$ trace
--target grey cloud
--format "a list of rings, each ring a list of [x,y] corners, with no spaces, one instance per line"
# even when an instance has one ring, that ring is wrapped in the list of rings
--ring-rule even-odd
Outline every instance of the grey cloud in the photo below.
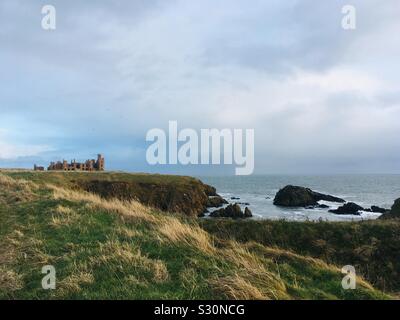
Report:
[[[400,158],[398,141],[399,127],[392,119],[400,116],[397,59],[400,46],[393,38],[393,30],[399,29],[397,1],[387,1],[384,6],[377,0],[353,1],[358,11],[358,27],[356,32],[344,32],[340,26],[340,8],[346,1],[315,2],[310,0],[296,1],[210,1],[52,1],[57,9],[58,26],[56,32],[46,32],[40,29],[40,8],[46,1],[2,1],[0,5],[0,85],[0,128],[7,128],[13,135],[12,143],[46,144],[56,149],[37,156],[47,159],[64,155],[94,153],[99,149],[106,150],[115,168],[150,169],[144,164],[145,134],[152,127],[166,127],[168,120],[178,120],[181,127],[252,127],[258,132],[256,144],[258,172],[289,171],[297,160],[300,170],[308,171],[314,168],[329,171],[361,167],[376,170],[380,160],[383,170],[397,171],[394,164]],[[384,84],[372,94],[367,89],[330,91],[329,73],[341,68],[358,71]],[[295,84],[293,78],[319,76],[329,82],[326,86]],[[182,168],[170,168],[178,172]]]

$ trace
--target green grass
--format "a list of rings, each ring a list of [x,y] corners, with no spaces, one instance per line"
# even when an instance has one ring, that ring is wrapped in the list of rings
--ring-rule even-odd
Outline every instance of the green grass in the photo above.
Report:
[[[243,243],[254,242],[267,246],[278,247],[295,252],[299,254],[318,258],[326,262],[340,266],[353,265],[361,275],[375,286],[385,291],[400,292],[400,220],[381,220],[354,222],[301,222],[277,221],[240,221],[218,220],[204,220],[202,224],[203,228],[219,238],[230,239]]]
[[[52,171],[44,172],[28,170],[6,170],[2,169],[0,172],[13,178],[30,180],[38,184],[49,183],[66,187],[75,187],[77,182],[98,180],[109,181],[120,181],[136,183],[175,186],[186,186],[193,183],[198,183],[199,180],[195,178],[187,176],[165,175],[156,174],[138,173],[113,172],[109,171],[105,172],[77,172]]]
[[[360,277],[356,290],[343,290],[341,286],[342,275],[338,267],[307,255],[296,254],[284,247],[265,245],[260,241],[234,241],[218,234],[215,229],[209,234],[201,228],[197,219],[174,215],[143,206],[139,203],[107,200],[79,191],[72,191],[68,183],[81,175],[90,180],[90,174],[64,173],[60,175],[68,182],[63,185],[57,173],[10,172],[6,176],[3,171],[0,177],[0,299],[236,299],[389,299],[390,295],[374,288]],[[41,289],[41,267],[51,264],[55,266],[57,275],[57,287],[54,291]],[[93,177],[101,176],[105,179],[138,179],[125,174],[120,177],[118,173],[95,173]],[[164,179],[161,175],[145,179]],[[165,177],[179,182],[180,177]],[[58,188],[50,187],[48,183],[63,186]]]

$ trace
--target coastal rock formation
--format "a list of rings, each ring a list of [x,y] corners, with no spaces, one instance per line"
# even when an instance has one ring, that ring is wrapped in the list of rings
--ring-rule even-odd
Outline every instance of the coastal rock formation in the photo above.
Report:
[[[165,211],[176,213],[182,213],[186,215],[195,217],[200,216],[205,212],[208,205],[223,201],[221,197],[216,194],[216,189],[203,183],[199,180],[184,177],[180,178],[171,178],[171,182],[151,181],[115,181],[101,180],[75,181],[76,188],[97,194],[106,199],[116,198],[122,200],[137,200],[146,205]],[[210,202],[210,196],[214,198]]]
[[[252,216],[251,212],[246,206],[245,212],[244,214],[240,207],[237,203],[235,204],[231,204],[225,208],[222,208],[211,213],[210,216],[211,217],[215,218],[219,218],[223,217],[236,219],[241,218],[247,218]]]
[[[218,194],[216,192],[216,188],[206,184],[203,184],[204,191],[206,195],[210,197],[214,196],[218,196]]]
[[[278,191],[274,199],[274,205],[289,207],[301,207],[314,206],[318,205],[318,201],[323,200],[333,202],[345,203],[343,199],[329,195],[319,193],[312,190],[308,188],[296,186],[289,185]]]
[[[228,204],[228,201],[227,201],[220,196],[218,195],[214,196],[210,196],[208,199],[207,204],[206,203],[207,208],[217,208],[221,207],[225,204]]]
[[[381,219],[400,219],[400,198],[396,200],[395,201],[390,211],[383,214],[380,218]]]
[[[337,209],[333,210],[329,210],[329,212],[336,214],[347,215],[360,215],[360,211],[365,210],[362,207],[352,202],[349,202],[342,206]]]
[[[376,206],[371,206],[371,208],[365,211],[368,211],[376,213],[381,213],[383,214],[391,210],[387,210],[387,209]]]
[[[244,212],[244,216],[245,218],[249,218],[253,216],[252,212],[251,211],[248,207],[246,207]]]

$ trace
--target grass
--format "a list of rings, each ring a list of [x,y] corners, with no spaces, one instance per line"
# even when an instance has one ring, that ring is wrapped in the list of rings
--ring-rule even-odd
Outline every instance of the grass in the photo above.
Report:
[[[341,266],[352,265],[356,268],[357,272],[379,289],[391,292],[400,292],[400,220],[383,220],[352,222],[303,222],[275,221],[243,221],[215,220],[204,220],[202,226],[206,231],[221,239],[230,239],[244,244],[249,243],[257,243],[267,247],[278,247],[285,250],[289,250],[303,256],[307,256],[317,258],[330,264]]]
[[[131,200],[105,199],[93,194],[77,190],[68,182],[78,178],[78,173],[62,173],[65,186],[57,174],[22,172],[0,172],[0,299],[7,299],[388,299],[392,296],[377,289],[360,277],[356,290],[344,290],[341,286],[342,275],[338,266],[307,255],[302,255],[282,247],[265,245],[258,241],[243,241],[218,235],[216,231],[209,232],[195,219],[163,212]],[[58,286],[54,290],[41,289],[41,268],[45,265],[55,265]],[[101,173],[104,179],[123,179],[116,173]],[[180,177],[165,177],[178,182]],[[158,176],[145,179],[164,179]],[[90,175],[82,173],[88,180]]]

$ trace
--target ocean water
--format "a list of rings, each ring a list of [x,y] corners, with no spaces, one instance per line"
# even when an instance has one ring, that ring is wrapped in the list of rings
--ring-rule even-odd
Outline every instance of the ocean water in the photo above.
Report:
[[[315,191],[340,197],[348,201],[354,202],[365,208],[375,205],[385,208],[390,209],[395,199],[400,198],[400,175],[324,175],[318,176],[304,175],[255,175],[251,176],[217,176],[211,177],[203,176],[199,177],[203,182],[216,187],[218,193],[231,203],[240,202],[248,202],[255,219],[281,219],[301,221],[312,220],[344,221],[372,219],[378,218],[381,214],[362,212],[361,216],[345,215],[337,215],[328,212],[328,209],[281,208],[273,205],[273,198],[279,189],[287,185],[296,185],[310,188]],[[335,209],[343,204],[322,201],[322,203],[329,205],[331,209]],[[241,200],[231,200],[231,197],[237,197]]]

